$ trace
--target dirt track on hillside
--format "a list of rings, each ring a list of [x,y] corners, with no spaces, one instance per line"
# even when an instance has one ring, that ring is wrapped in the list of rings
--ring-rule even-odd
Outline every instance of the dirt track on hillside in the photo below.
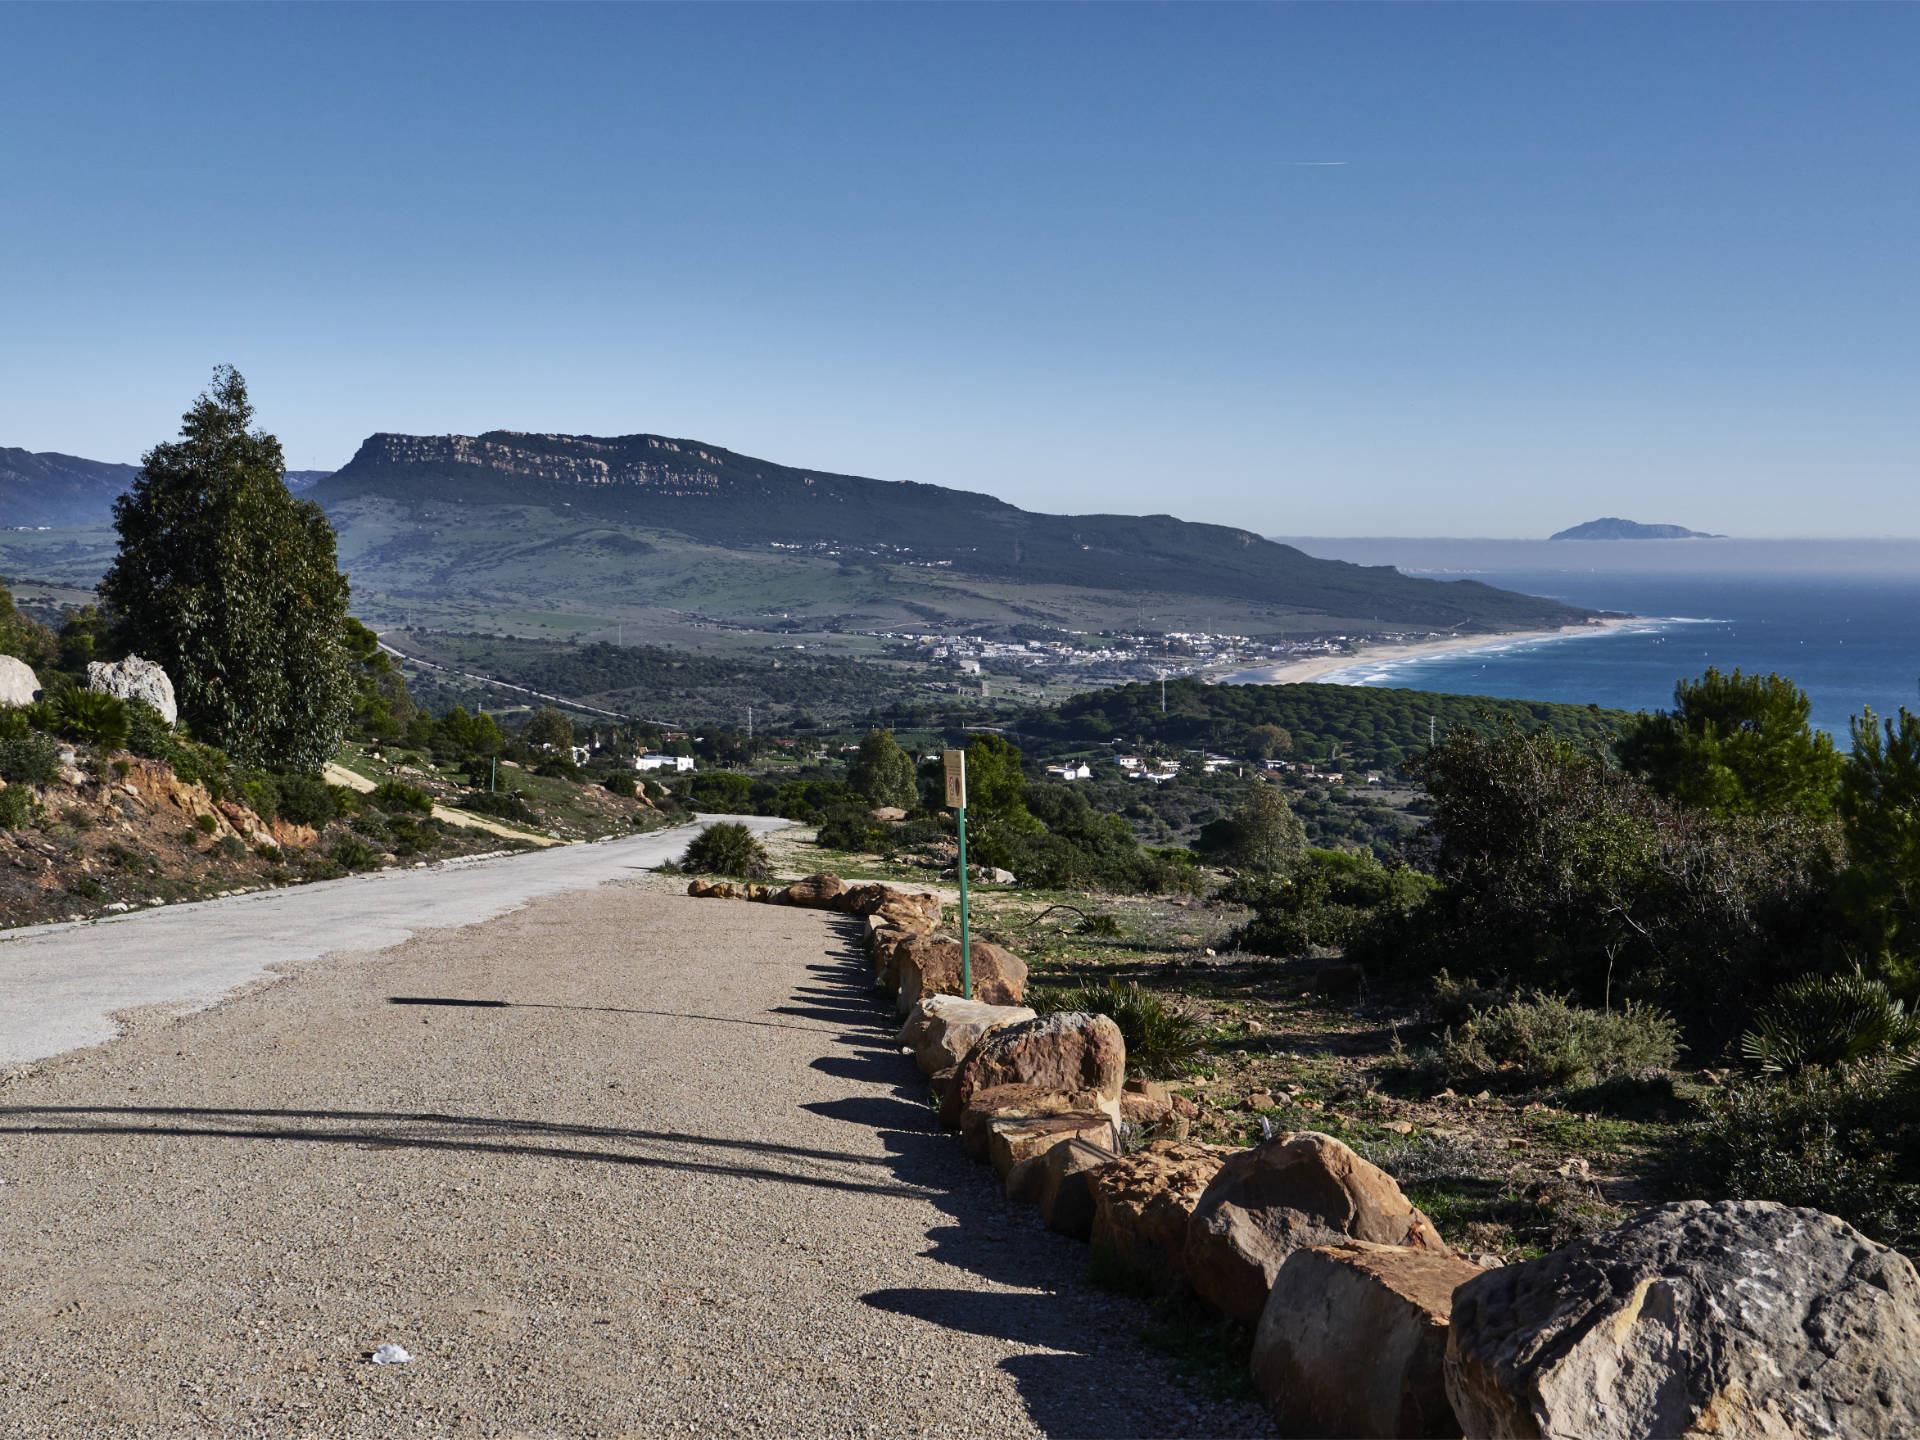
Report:
[[[1080,1283],[1085,1248],[1046,1233],[931,1126],[916,1072],[891,1046],[842,920],[814,912],[690,899],[651,879],[557,897],[469,929],[430,933],[379,955],[335,956],[187,1019],[153,1019],[112,1044],[62,1057],[0,1087],[0,1432],[10,1436],[767,1434],[1134,1435],[1263,1433],[1255,1411],[1201,1402],[1133,1339],[1145,1311]],[[415,1361],[383,1368],[367,1358],[382,1341],[404,1345]]]

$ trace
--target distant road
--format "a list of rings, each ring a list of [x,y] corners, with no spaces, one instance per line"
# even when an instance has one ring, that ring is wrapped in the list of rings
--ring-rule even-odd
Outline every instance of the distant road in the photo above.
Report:
[[[631,877],[680,855],[708,817],[699,822],[648,834],[492,859],[454,860],[421,869],[380,871],[339,880],[153,909],[101,921],[43,925],[0,933],[0,1066],[17,1065],[112,1039],[119,1031],[112,1014],[137,1007],[165,1006],[182,1013],[205,1007],[266,973],[269,966],[310,961],[330,952],[381,950],[428,929],[472,925],[541,898]],[[764,833],[789,824],[777,818],[726,817]]]

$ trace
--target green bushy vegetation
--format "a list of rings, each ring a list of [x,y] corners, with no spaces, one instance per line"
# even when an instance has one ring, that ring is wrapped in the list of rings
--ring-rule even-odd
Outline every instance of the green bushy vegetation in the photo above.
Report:
[[[1605,1013],[1574,1006],[1561,997],[1539,993],[1475,1013],[1447,1032],[1439,1048],[1439,1065],[1452,1083],[1534,1089],[1589,1086],[1618,1077],[1671,1068],[1678,1054],[1678,1026],[1665,1013],[1631,1002],[1618,1010]]]
[[[1920,1017],[1910,1013],[1882,982],[1856,973],[1842,976],[1805,976],[1782,985],[1755,1017],[1755,1026],[1740,1038],[1743,1058],[1767,1071],[1795,1071],[1811,1066],[1833,1066],[1884,1056],[1895,1066],[1920,1062]]]
[[[1273,871],[1257,871],[1240,877],[1219,892],[1222,900],[1252,906],[1256,916],[1228,939],[1231,946],[1251,953],[1285,957],[1307,955],[1317,948],[1342,948],[1367,926],[1377,926],[1405,914],[1436,891],[1436,881],[1400,863],[1384,864],[1370,853],[1314,849],[1303,851]]]
[[[746,825],[735,822],[717,822],[706,827],[689,845],[681,868],[692,873],[717,875],[754,880],[766,880],[772,877],[772,865],[764,846]]]

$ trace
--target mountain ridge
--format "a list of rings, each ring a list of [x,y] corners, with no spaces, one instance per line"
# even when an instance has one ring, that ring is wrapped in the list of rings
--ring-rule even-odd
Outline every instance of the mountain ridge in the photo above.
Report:
[[[314,487],[312,497],[331,510],[353,500],[379,499],[414,507],[547,506],[573,520],[593,518],[654,527],[733,550],[827,550],[846,567],[936,568],[1002,581],[1116,591],[1188,593],[1396,623],[1495,630],[1582,621],[1593,612],[1472,582],[1415,579],[1392,569],[1318,559],[1244,529],[1157,516],[1042,514],[984,494],[910,481],[889,481],[790,466],[738,454],[709,442],[652,434],[599,437],[494,430],[475,435],[416,436],[384,431],[369,437],[349,463]]]

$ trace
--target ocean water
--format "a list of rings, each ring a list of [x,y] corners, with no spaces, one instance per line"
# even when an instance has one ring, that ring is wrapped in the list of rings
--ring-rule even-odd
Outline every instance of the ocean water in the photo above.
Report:
[[[1568,702],[1632,710],[1670,707],[1676,679],[1700,675],[1708,666],[1788,676],[1810,696],[1813,722],[1845,743],[1850,719],[1868,707],[1881,716],[1920,709],[1920,545],[1909,542],[1589,542],[1566,554],[1568,542],[1292,541],[1311,552],[1445,578],[1464,578],[1639,617],[1616,630],[1531,641],[1494,642],[1481,648],[1381,664],[1360,663],[1325,678],[1333,682]]]

